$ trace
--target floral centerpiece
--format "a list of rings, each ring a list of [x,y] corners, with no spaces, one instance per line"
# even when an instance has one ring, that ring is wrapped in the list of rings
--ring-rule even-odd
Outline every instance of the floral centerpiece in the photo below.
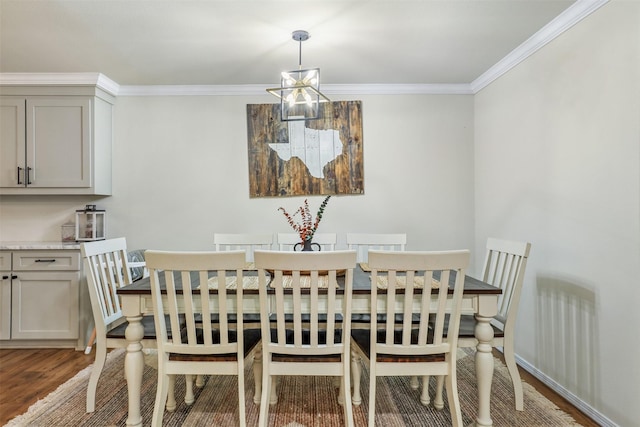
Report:
[[[300,207],[291,215],[281,206],[278,210],[282,211],[291,227],[299,234],[302,242],[311,241],[318,227],[323,215],[326,206],[331,196],[329,195],[324,199],[319,208],[315,220],[314,220],[309,208],[308,200],[305,198],[303,205]],[[294,217],[299,214],[301,218],[301,222],[296,222]]]

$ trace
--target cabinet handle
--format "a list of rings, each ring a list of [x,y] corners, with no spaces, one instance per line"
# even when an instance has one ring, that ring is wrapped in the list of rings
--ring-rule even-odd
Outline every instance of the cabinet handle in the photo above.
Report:
[[[31,167],[27,167],[26,170],[26,183],[27,185],[31,185],[32,183],[30,179],[30,172],[32,169]]]
[[[9,276],[5,275],[3,275],[2,278],[4,280],[9,279]]]
[[[16,279],[19,277],[16,275],[12,275],[11,277],[12,279]]]
[[[35,262],[54,262],[57,260],[55,259],[36,259]]]
[[[24,184],[20,181],[20,177],[22,169],[22,168],[18,166],[17,169],[17,184],[19,185]]]

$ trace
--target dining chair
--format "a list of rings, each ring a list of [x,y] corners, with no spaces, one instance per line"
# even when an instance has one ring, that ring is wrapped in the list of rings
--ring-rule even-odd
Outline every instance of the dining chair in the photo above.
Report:
[[[253,253],[255,249],[272,249],[274,234],[231,233],[214,233],[214,243],[216,251],[225,251],[242,249],[246,251],[246,262],[253,262]]]
[[[522,384],[515,359],[514,343],[515,339],[515,325],[526,265],[530,251],[531,244],[527,242],[521,242],[489,238],[486,245],[486,253],[482,276],[483,281],[503,290],[498,302],[498,313],[491,322],[494,333],[493,347],[502,347],[506,365],[513,384],[516,410],[523,411],[523,393]],[[458,347],[467,348],[476,348],[478,343],[475,334],[476,319],[473,315],[461,315],[458,339]],[[434,403],[435,408],[442,408],[442,379],[438,378]]]
[[[245,269],[254,270],[254,251],[257,249],[271,250],[273,245],[274,234],[231,233],[215,233],[214,237],[215,251],[245,250],[247,264]],[[259,313],[243,313],[244,325],[255,324],[259,329],[260,317]],[[254,399],[254,403],[259,404],[260,400],[260,384],[259,384],[255,391]],[[201,384],[198,376],[196,385]],[[212,318],[215,321],[216,314]]]
[[[406,234],[402,233],[393,234],[385,233],[347,233],[346,238],[346,242],[348,249],[356,250],[357,254],[357,260],[363,269],[368,269],[367,263],[369,250],[379,250],[404,251],[406,246]],[[352,323],[359,324],[370,324],[370,313],[357,313],[352,315]],[[416,389],[419,387],[417,377],[412,378],[412,387]],[[385,319],[384,314],[379,314],[378,321]]]
[[[379,250],[405,251],[407,236],[403,233],[390,234],[384,233],[373,234],[371,233],[347,233],[346,238],[347,248],[357,250],[358,262],[365,263],[367,262],[368,254],[368,249]]]
[[[334,251],[337,243],[337,233],[315,233],[312,239],[312,243],[316,243],[319,244],[322,251]],[[276,240],[278,247],[280,251],[289,250],[293,250],[295,245],[302,242],[301,241],[300,235],[296,233],[277,233]]]
[[[354,426],[351,400],[344,395],[350,391],[350,321],[353,275],[356,259],[356,251],[299,252],[265,251],[257,250],[255,254],[255,263],[258,270],[262,339],[263,370],[262,375],[262,396],[258,426],[268,426],[269,402],[278,401],[270,396],[275,390],[274,384],[275,376],[297,375],[306,376],[329,376],[341,378],[338,402],[343,405],[345,426]],[[338,289],[338,282],[344,274],[344,285]],[[344,292],[342,302],[338,302],[339,292]]]
[[[86,407],[86,413],[94,412],[97,388],[98,382],[106,361],[107,349],[126,348],[128,344],[125,335],[125,330],[128,325],[122,313],[120,300],[116,294],[118,289],[132,283],[131,274],[131,267],[128,261],[126,239],[122,237],[98,241],[85,242],[80,245],[92,309],[95,327],[95,340],[96,354],[87,388]],[[142,344],[145,349],[156,349],[156,335],[153,315],[142,317],[144,332]],[[187,384],[185,402],[191,404],[194,400],[191,376],[187,378]],[[172,382],[167,403],[167,409],[171,411],[176,407]]]
[[[146,254],[147,266],[149,270],[156,329],[158,333],[158,383],[152,421],[153,426],[162,426],[164,403],[167,399],[170,376],[178,374],[229,375],[237,376],[239,425],[244,427],[246,423],[244,383],[244,370],[245,362],[260,341],[260,329],[244,329],[242,312],[243,308],[243,269],[246,264],[245,251],[212,252],[176,252],[148,250]],[[180,330],[181,333],[170,334],[169,330]],[[262,376],[257,372],[256,381]],[[216,321],[212,320],[216,313]]]
[[[144,250],[136,249],[138,250],[129,250],[127,253],[128,264],[132,282],[148,276],[148,272],[146,269],[146,264],[144,261]],[[96,339],[97,332],[95,327],[94,327],[85,349],[85,354],[90,354]]]
[[[457,334],[460,316],[465,273],[469,260],[469,250],[439,252],[387,251],[369,251],[368,262],[371,269],[371,330],[356,329],[352,331],[354,401],[360,401],[361,359],[368,361],[370,380],[368,425],[372,427],[375,423],[376,378],[382,376],[441,375],[446,377],[447,394],[453,426],[461,426],[462,420],[456,381],[456,364]],[[378,311],[386,316],[383,322],[378,321]],[[453,293],[450,299],[449,290],[453,280]],[[385,298],[378,299],[378,294],[386,294]],[[422,395],[428,395],[428,390],[423,388]],[[445,315],[448,321],[445,328]]]

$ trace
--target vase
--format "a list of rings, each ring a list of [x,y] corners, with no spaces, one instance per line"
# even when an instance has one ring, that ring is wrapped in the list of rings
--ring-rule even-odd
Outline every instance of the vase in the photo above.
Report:
[[[299,250],[303,252],[308,251],[314,251],[313,246],[317,247],[317,251],[321,251],[321,247],[320,244],[312,242],[309,240],[305,240],[305,241],[298,243],[294,245],[294,251],[298,250],[298,248],[302,248]]]

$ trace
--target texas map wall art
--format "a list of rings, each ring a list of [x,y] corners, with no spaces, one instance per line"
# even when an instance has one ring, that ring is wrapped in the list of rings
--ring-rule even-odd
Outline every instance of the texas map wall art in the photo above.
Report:
[[[280,121],[280,104],[247,104],[249,188],[250,197],[294,196],[301,195],[364,194],[362,119],[362,101],[339,101],[321,104],[321,118],[316,120],[296,121]]]

